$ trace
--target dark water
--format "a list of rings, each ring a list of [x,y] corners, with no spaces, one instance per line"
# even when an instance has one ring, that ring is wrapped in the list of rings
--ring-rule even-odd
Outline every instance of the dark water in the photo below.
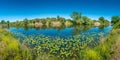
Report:
[[[95,34],[104,33],[102,34],[106,36],[108,33],[109,35],[109,33],[112,28],[112,26],[102,26],[98,27],[88,26],[73,26],[75,27],[71,27],[67,28],[69,27],[63,27],[65,28],[61,27],[56,28],[58,27],[54,28],[41,28],[27,27],[26,28],[22,27],[16,28],[18,27],[10,27],[9,30],[11,32],[20,33],[26,36],[31,35],[37,36],[38,35],[43,35],[53,37],[58,37],[58,36],[63,38],[79,35],[84,35],[89,36],[93,34]]]

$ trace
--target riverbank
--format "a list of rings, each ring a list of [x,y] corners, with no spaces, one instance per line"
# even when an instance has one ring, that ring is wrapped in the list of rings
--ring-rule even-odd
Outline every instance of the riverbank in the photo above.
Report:
[[[32,59],[31,52],[29,52],[29,50],[25,45],[20,43],[18,39],[17,41],[10,32],[0,29],[0,60],[31,60]]]
[[[120,60],[120,38],[118,38],[118,40],[116,42],[116,47],[115,52],[116,50],[115,54],[116,53],[113,57],[112,60]]]
[[[0,28],[2,28],[2,25],[0,25]]]
[[[120,34],[116,41],[115,48],[116,46],[115,53],[112,58],[111,60],[120,60]]]

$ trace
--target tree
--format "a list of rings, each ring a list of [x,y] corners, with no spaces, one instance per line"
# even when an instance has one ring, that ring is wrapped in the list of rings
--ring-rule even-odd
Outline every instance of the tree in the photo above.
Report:
[[[119,28],[120,28],[120,20],[112,26],[114,27],[112,28],[116,28],[114,29]]]
[[[105,19],[104,17],[100,17],[99,20],[100,21],[104,23]]]
[[[35,26],[35,20],[32,20],[32,22]]]
[[[69,16],[73,19],[71,20],[74,20],[74,24],[82,24],[83,23],[82,18],[82,13],[74,12]]]
[[[9,25],[9,23],[11,22],[7,21],[8,27]]]
[[[65,18],[61,17],[59,17],[59,20],[63,25],[65,21]]]
[[[60,20],[60,16],[58,14],[57,18],[58,22]]]
[[[5,22],[5,20],[3,20],[2,19],[1,24],[4,24]]]
[[[28,19],[26,17],[24,20],[24,25],[27,26],[28,24]]]
[[[20,24],[20,23],[17,19],[15,25],[19,26]]]
[[[120,19],[119,16],[112,16],[111,21],[112,25],[117,23],[117,21],[118,23]]]
[[[74,20],[81,20],[82,16],[82,13],[74,12],[69,16]]]
[[[46,24],[46,19],[42,18],[40,20],[41,23]]]
[[[103,25],[108,26],[109,25],[109,21],[104,18],[105,17],[100,17],[99,20],[102,26]]]
[[[56,18],[52,17],[51,19],[52,21],[56,21]]]
[[[84,22],[82,23],[85,25],[87,25],[91,23],[90,20],[91,19],[86,16],[83,16],[82,18]]]
[[[39,23],[40,21],[40,19],[36,18],[35,21],[35,23]]]

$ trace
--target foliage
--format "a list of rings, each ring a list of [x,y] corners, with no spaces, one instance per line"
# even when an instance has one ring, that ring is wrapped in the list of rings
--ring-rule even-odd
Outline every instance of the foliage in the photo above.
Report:
[[[120,21],[120,17],[118,16],[112,16],[111,21],[112,25],[113,25]]]
[[[86,16],[83,16],[82,18],[84,22],[82,23],[85,25],[91,25],[92,24],[91,19]]]
[[[26,48],[24,44],[21,45],[19,42],[19,41],[12,37],[11,33],[5,31],[0,29],[0,60],[32,60],[32,56],[27,47]]]
[[[111,24],[112,22],[113,28],[117,29],[115,28],[120,28],[120,17],[118,16],[113,16],[112,19]]]
[[[24,26],[27,26],[28,24],[28,19],[26,18],[22,21],[24,21]]]
[[[85,52],[85,60],[102,60],[101,57],[98,52],[92,49],[93,50],[89,49],[86,49]]]
[[[117,22],[117,23],[113,25],[114,30],[115,29],[120,28],[120,21]]]
[[[43,18],[39,18],[31,19],[31,20],[26,18],[24,19],[22,20],[24,21],[18,21],[18,20],[15,22],[5,22],[5,20],[2,20],[1,23],[2,25],[4,22],[4,26],[6,24],[9,26],[21,26],[22,27],[33,26],[38,28],[39,27],[48,26],[46,27],[51,27],[52,26],[57,27],[62,25],[63,26],[68,26],[68,24],[65,23],[67,22],[65,21],[70,20],[69,22],[70,24],[69,25],[94,25],[95,21],[96,20],[93,20],[86,16],[82,16],[82,13],[76,12],[74,12],[69,16],[73,19],[71,20],[72,19],[67,19],[60,16],[59,15],[55,18],[56,17],[53,17],[49,18],[51,17]],[[106,21],[104,17],[100,17],[99,20],[101,21],[96,21],[101,23],[101,25],[109,25],[109,21],[107,19]],[[55,22],[61,22],[58,24],[52,25],[54,24],[51,24]]]
[[[104,17],[100,17],[99,20],[100,21],[104,23],[105,19]]]
[[[101,17],[98,19],[100,22],[100,26],[107,26],[111,23],[103,17]]]
[[[82,13],[74,12],[69,16],[74,20],[81,20],[82,16]]]
[[[1,24],[2,24],[6,23],[5,20],[1,20]]]

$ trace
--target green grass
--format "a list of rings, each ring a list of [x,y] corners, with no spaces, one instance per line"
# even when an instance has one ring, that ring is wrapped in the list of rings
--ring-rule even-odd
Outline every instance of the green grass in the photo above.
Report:
[[[1,29],[0,30],[0,60],[32,60],[32,56],[30,52],[29,53],[29,49],[23,44],[20,44],[19,41],[12,37],[14,36],[10,35],[12,34],[8,32]]]
[[[120,33],[118,33],[119,31],[120,30],[115,30],[113,29],[107,38],[104,43],[100,43],[99,45],[94,47],[95,48],[91,48],[85,49],[87,50],[83,52],[85,53],[84,56],[85,54],[84,58],[87,60],[110,60],[112,56],[113,54],[114,56],[115,50],[114,51],[116,42],[117,39],[120,35],[119,36]]]

